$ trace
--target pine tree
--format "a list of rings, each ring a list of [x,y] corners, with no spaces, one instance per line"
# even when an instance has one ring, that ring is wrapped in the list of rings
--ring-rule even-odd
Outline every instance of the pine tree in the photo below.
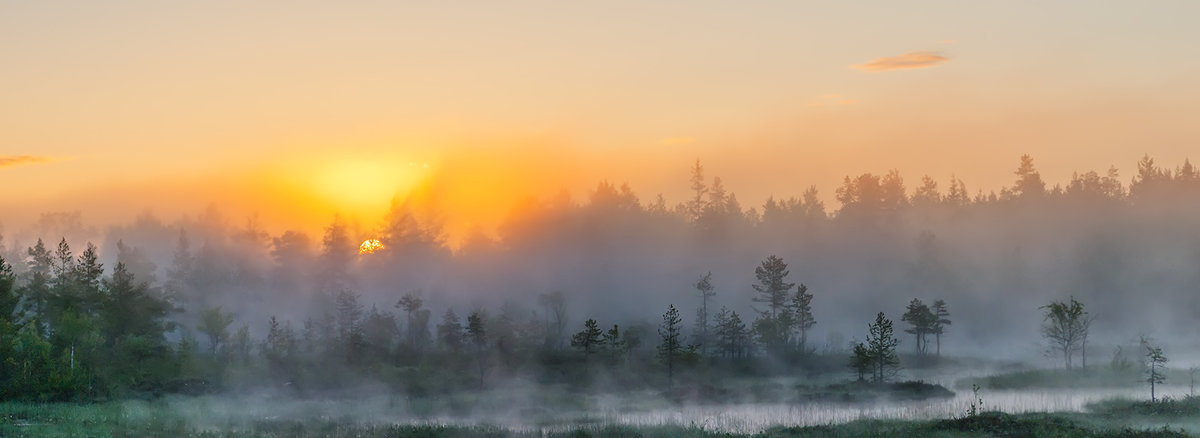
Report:
[[[908,323],[912,326],[904,331],[915,336],[915,350],[916,354],[921,355],[925,354],[927,347],[925,340],[927,334],[931,333],[936,322],[937,318],[927,305],[914,298],[907,307],[905,312],[902,316],[901,320]]]
[[[659,328],[659,334],[662,340],[657,349],[659,359],[667,367],[668,375],[668,386],[673,386],[673,381],[675,366],[683,347],[680,340],[681,326],[682,321],[676,308],[671,304],[668,310],[663,316],[663,321]]]
[[[603,336],[603,345],[606,346],[609,353],[611,362],[615,364],[619,361],[621,356],[625,350],[626,343],[622,340],[620,331],[618,325],[614,324],[612,328],[606,331]]]
[[[468,339],[475,347],[475,354],[478,367],[479,381],[478,379],[479,389],[483,388],[486,369],[486,362],[485,349],[487,345],[487,334],[483,315],[479,311],[471,313],[468,317],[467,332]]]
[[[945,327],[951,325],[952,322],[949,318],[950,314],[947,309],[947,306],[944,300],[938,299],[933,304],[932,310],[934,315],[934,322],[932,326],[932,332],[935,336],[936,348],[936,355],[940,357],[940,340],[941,336],[945,331]]]
[[[358,246],[350,238],[344,222],[340,217],[335,217],[333,222],[326,228],[323,240],[322,251],[319,258],[320,268],[317,279],[317,288],[318,292],[333,293],[353,287],[354,283],[350,275],[349,271]]]
[[[865,381],[865,376],[867,372],[873,370],[873,360],[869,350],[862,342],[856,342],[853,347],[849,367],[856,373],[858,381]]]
[[[423,300],[421,297],[421,291],[417,290],[406,294],[398,300],[395,307],[403,310],[407,316],[407,322],[406,327],[408,335],[408,343],[410,347],[415,347],[418,341],[419,334],[416,329],[415,318],[416,313],[422,308]]]
[[[694,194],[692,198],[686,203],[686,213],[689,220],[693,223],[697,223],[702,216],[707,205],[704,198],[708,191],[704,182],[703,167],[698,158],[692,167],[690,176],[691,188]]]
[[[448,308],[443,316],[442,321],[437,327],[438,333],[438,338],[444,348],[457,353],[463,345],[463,328],[459,318],[452,308]]]
[[[793,324],[800,332],[799,347],[801,352],[807,352],[807,331],[817,323],[811,309],[811,303],[813,296],[808,290],[807,286],[801,283],[792,299],[790,311],[793,313]]]
[[[1165,380],[1165,365],[1168,360],[1162,351],[1161,347],[1155,345],[1147,337],[1141,337],[1141,344],[1145,350],[1146,362],[1146,382],[1149,383],[1151,391],[1151,401],[1156,403],[1156,395],[1155,391],[1156,385],[1163,384]]]
[[[167,271],[167,281],[164,288],[170,295],[186,304],[191,304],[195,299],[192,279],[195,259],[191,252],[189,239],[185,230],[180,229],[171,267]]]
[[[585,323],[585,328],[573,336],[570,345],[583,351],[586,360],[593,354],[599,351],[604,342],[602,330],[598,328],[598,323],[593,319],[588,319]]]
[[[867,342],[867,347],[873,368],[873,382],[878,384],[884,382],[892,376],[898,369],[899,360],[896,351],[899,342],[894,336],[892,321],[887,318],[883,312],[879,312],[874,323],[870,324]]]
[[[711,343],[708,305],[709,299],[716,295],[711,281],[712,277],[712,273],[708,271],[694,286],[700,294],[701,301],[701,305],[697,310],[697,317],[694,331],[693,331],[696,344],[700,345],[702,355],[708,356],[708,345]]]
[[[1032,157],[1026,154],[1021,156],[1019,168],[1013,173],[1019,177],[1010,192],[1016,197],[1037,197],[1045,194],[1045,185],[1039,173],[1034,167]]]
[[[359,295],[349,290],[342,290],[335,296],[335,338],[330,340],[336,343],[329,350],[341,352],[347,364],[358,364],[362,358],[362,354],[364,345],[361,321],[364,307],[359,302]]]
[[[51,292],[52,255],[45,246],[44,242],[39,238],[34,246],[27,249],[27,267],[25,284],[21,289],[21,293],[25,306],[26,316],[32,320],[43,321],[46,316],[47,306]],[[39,334],[43,330],[42,321],[33,325],[33,329]]]
[[[76,263],[74,276],[79,289],[78,294],[85,315],[90,317],[97,315],[102,298],[101,284],[103,273],[103,265],[98,262],[97,247],[89,242],[84,252],[79,255]]]
[[[742,320],[737,312],[731,312],[727,308],[723,307],[717,316],[716,336],[721,348],[722,355],[731,358],[739,358],[747,356],[747,350],[746,345],[750,334],[745,323]]]
[[[786,278],[789,274],[788,266],[784,261],[775,255],[771,255],[755,269],[755,274],[758,284],[751,285],[758,295],[754,297],[753,301],[767,304],[770,308],[770,319],[777,318],[779,311],[785,308],[789,292],[796,284],[786,282]]]

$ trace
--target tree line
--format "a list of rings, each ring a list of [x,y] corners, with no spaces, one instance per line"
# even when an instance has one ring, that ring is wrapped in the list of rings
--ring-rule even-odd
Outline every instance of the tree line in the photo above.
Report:
[[[1123,184],[1116,170],[1076,174],[1067,185],[1047,187],[1028,156],[1020,159],[1014,184],[995,193],[971,195],[956,176],[945,193],[927,176],[911,195],[897,171],[846,177],[836,194],[841,207],[829,213],[814,187],[797,198],[769,199],[759,208],[744,208],[719,178],[707,179],[699,162],[692,166],[692,197],[671,208],[661,196],[643,203],[629,187],[600,183],[583,205],[561,198],[542,201],[500,228],[497,239],[479,234],[452,252],[437,221],[403,204],[393,208],[379,234],[386,249],[368,258],[356,255],[357,243],[346,223],[336,219],[317,240],[293,230],[272,238],[252,221],[225,236],[203,228],[187,230],[145,222],[176,239],[169,267],[160,271],[142,247],[118,243],[108,276],[93,244],[76,256],[64,238],[53,251],[40,240],[23,251],[0,249],[7,262],[1,340],[7,396],[64,399],[143,391],[188,391],[266,379],[288,386],[335,387],[338,375],[325,369],[356,369],[386,364],[407,370],[440,358],[472,366],[472,384],[526,369],[578,365],[600,369],[599,360],[647,371],[710,360],[749,361],[769,355],[804,362],[816,352],[808,335],[817,322],[812,293],[804,283],[788,281],[788,265],[773,255],[753,270],[752,298],[716,304],[714,278],[706,274],[695,281],[696,317],[689,334],[681,325],[670,354],[662,355],[653,336],[663,328],[641,323],[609,326],[598,322],[581,338],[570,335],[567,299],[580,293],[543,293],[534,302],[475,307],[461,320],[451,301],[420,287],[383,291],[367,281],[375,277],[400,278],[387,285],[414,283],[417,271],[436,271],[445,265],[468,272],[493,263],[518,272],[521,265],[500,263],[507,254],[559,257],[565,244],[601,254],[629,254],[657,244],[656,240],[629,237],[695,234],[705,250],[762,235],[792,247],[806,244],[811,236],[844,235],[881,239],[888,237],[859,231],[889,227],[927,213],[971,221],[1002,208],[1046,208],[1085,201],[1117,212],[1171,203],[1200,186],[1200,177],[1188,161],[1176,169],[1164,169],[1145,156],[1130,184]],[[916,356],[938,356],[948,321],[937,299],[929,306],[915,299],[902,316]],[[964,284],[953,281],[931,232],[916,241],[920,259],[914,270],[931,295],[945,297]],[[305,315],[271,310],[291,303],[259,305],[259,319],[230,304],[262,300],[259,290],[295,291],[292,300],[314,303]],[[1065,361],[1078,354],[1086,366],[1086,334],[1071,334],[1077,324],[1063,327]],[[1098,257],[1083,266],[1103,274],[1110,260]],[[395,378],[406,391],[419,386],[416,378]],[[433,298],[442,304],[440,324],[426,300]],[[878,348],[872,366],[890,362]],[[802,267],[822,260],[814,256],[803,258]],[[219,223],[205,215],[197,223]]]

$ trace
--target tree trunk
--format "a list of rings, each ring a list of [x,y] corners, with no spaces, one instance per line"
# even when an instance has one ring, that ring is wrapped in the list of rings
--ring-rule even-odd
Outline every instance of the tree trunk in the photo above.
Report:
[[[939,358],[940,356],[940,334],[942,333],[938,332],[940,333],[935,333],[936,350],[936,354]]]
[[[668,388],[673,388],[673,361],[674,363],[673,356],[669,354],[667,362],[668,368]]]
[[[1086,337],[1084,337],[1081,346],[1081,367],[1086,370],[1086,350],[1087,342]]]

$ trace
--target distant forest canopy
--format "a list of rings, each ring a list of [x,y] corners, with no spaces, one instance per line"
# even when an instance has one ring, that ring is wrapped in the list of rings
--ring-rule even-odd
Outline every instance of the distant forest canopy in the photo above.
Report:
[[[671,205],[662,196],[641,200],[629,186],[600,182],[581,203],[565,195],[526,202],[491,236],[480,229],[451,250],[436,215],[398,202],[377,230],[356,230],[337,218],[317,237],[296,230],[270,236],[253,218],[234,226],[213,207],[200,216],[167,223],[149,214],[99,230],[85,226],[80,213],[47,213],[33,234],[0,241],[0,256],[11,262],[19,284],[30,282],[31,253],[38,237],[51,252],[60,241],[77,251],[96,241],[96,255],[107,273],[120,262],[132,279],[166,295],[184,311],[163,317],[179,324],[177,333],[194,332],[203,311],[220,305],[253,336],[265,336],[270,316],[300,325],[340,290],[355,291],[366,305],[388,310],[406,293],[418,291],[435,315],[453,307],[460,315],[484,308],[525,315],[547,315],[541,296],[561,292],[565,322],[571,328],[592,317],[606,324],[654,323],[669,304],[682,309],[686,326],[700,302],[692,285],[708,271],[715,294],[709,305],[754,316],[754,268],[769,255],[777,255],[791,267],[790,281],[808,285],[817,324],[808,336],[811,344],[839,348],[862,336],[866,323],[880,310],[895,318],[911,299],[946,300],[959,321],[941,343],[948,352],[1037,357],[1041,351],[1037,329],[1042,316],[1037,308],[1052,299],[1079,298],[1098,319],[1093,329],[1098,352],[1139,333],[1172,334],[1170,327],[1194,322],[1200,307],[1200,173],[1187,161],[1171,170],[1145,156],[1127,185],[1115,169],[1074,175],[1066,184],[1047,186],[1028,155],[1018,161],[1013,184],[996,192],[971,191],[957,176],[944,185],[927,176],[911,187],[897,171],[846,177],[836,191],[837,209],[827,208],[815,188],[748,208],[698,161],[692,164],[691,197]],[[360,242],[377,238],[382,247],[360,255]]]

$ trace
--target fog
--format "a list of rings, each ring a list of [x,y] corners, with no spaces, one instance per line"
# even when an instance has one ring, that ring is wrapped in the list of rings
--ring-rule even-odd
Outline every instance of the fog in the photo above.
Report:
[[[851,339],[860,338],[874,312],[882,311],[896,318],[910,299],[945,299],[956,321],[942,341],[948,353],[1034,360],[1040,356],[1040,306],[1074,295],[1097,319],[1092,342],[1112,346],[1148,334],[1191,345],[1194,341],[1170,336],[1194,322],[1200,301],[1195,289],[1200,272],[1200,232],[1191,225],[1200,217],[1200,182],[1188,168],[1182,171],[1142,170],[1128,191],[1116,173],[1089,180],[1086,175],[1037,192],[1020,193],[1017,184],[999,194],[965,191],[955,180],[952,200],[944,182],[935,187],[884,172],[846,179],[843,205],[823,205],[817,193],[741,204],[734,193],[713,195],[715,170],[704,169],[701,208],[689,210],[687,203],[636,195],[632,188],[601,182],[584,200],[563,196],[525,201],[494,234],[479,230],[452,251],[435,211],[398,203],[379,226],[333,222],[345,232],[344,242],[327,242],[328,236],[291,232],[269,236],[254,218],[224,218],[217,206],[199,207],[193,216],[167,220],[144,212],[125,224],[88,224],[85,212],[45,213],[33,229],[5,230],[4,259],[21,262],[37,237],[51,247],[63,238],[76,250],[94,241],[107,267],[121,258],[139,278],[160,286],[167,281],[182,232],[196,265],[185,295],[175,297],[188,313],[219,304],[260,336],[270,315],[299,323],[312,314],[313,297],[324,285],[361,294],[363,304],[391,311],[401,295],[418,290],[435,316],[451,306],[461,315],[480,308],[542,312],[537,296],[559,290],[565,296],[569,333],[589,317],[606,324],[656,323],[669,303],[679,307],[688,326],[700,299],[692,285],[703,273],[712,272],[716,304],[753,316],[754,268],[769,255],[779,256],[790,265],[790,281],[806,284],[814,295],[813,310],[817,323],[809,337],[824,348],[839,349]],[[373,254],[357,254],[358,241],[379,237],[386,248]],[[324,278],[332,264],[345,263],[344,278]]]

